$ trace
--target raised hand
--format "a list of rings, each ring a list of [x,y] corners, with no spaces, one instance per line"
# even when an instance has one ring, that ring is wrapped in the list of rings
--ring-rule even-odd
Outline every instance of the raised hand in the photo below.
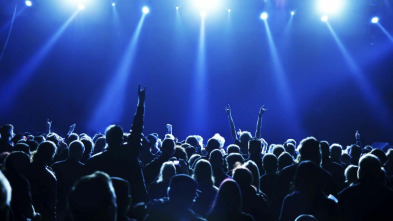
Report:
[[[141,102],[144,102],[145,98],[145,96],[146,88],[141,89],[141,85],[139,85],[138,88],[138,97]]]
[[[355,136],[356,140],[360,140],[360,135],[358,131],[358,129],[355,134]]]
[[[263,107],[265,106],[263,104],[259,111],[259,115],[262,116],[268,109]]]
[[[172,134],[172,125],[171,124],[167,124],[166,126],[169,134]]]
[[[225,111],[227,112],[227,115],[231,115],[231,109],[229,103],[228,106],[225,107]]]
[[[47,126],[48,134],[51,133],[51,129],[52,121],[51,122],[48,118],[47,120]]]
[[[75,123],[71,125],[67,134],[68,136],[74,132],[76,125]]]

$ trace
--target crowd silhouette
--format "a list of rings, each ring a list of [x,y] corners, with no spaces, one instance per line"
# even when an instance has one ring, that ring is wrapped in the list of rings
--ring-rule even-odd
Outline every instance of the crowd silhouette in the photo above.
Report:
[[[37,134],[27,133],[14,133],[14,127],[10,123],[0,127],[0,220],[13,221],[41,220],[46,221],[111,221],[140,220],[186,221],[190,220],[233,221],[263,220],[272,221],[312,220],[325,221],[337,220],[350,221],[380,220],[393,221],[393,149],[376,149],[370,146],[362,146],[359,132],[355,133],[355,142],[347,147],[310,137],[305,138],[299,142],[289,139],[282,144],[269,144],[261,137],[262,119],[267,109],[262,106],[259,110],[255,135],[247,131],[237,132],[229,104],[225,109],[229,120],[232,142],[226,143],[224,138],[217,134],[205,141],[200,135],[190,135],[183,141],[178,140],[172,132],[172,126],[167,124],[168,132],[162,138],[156,133],[143,135],[146,90],[139,87],[136,111],[130,131],[124,131],[120,125],[109,125],[104,134],[89,135],[85,133],[75,134],[75,124],[71,125],[69,132],[63,137],[50,130],[52,122],[48,120],[46,133]]]

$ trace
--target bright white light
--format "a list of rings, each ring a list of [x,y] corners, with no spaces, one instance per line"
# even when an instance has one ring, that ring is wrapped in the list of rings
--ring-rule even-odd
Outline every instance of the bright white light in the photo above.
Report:
[[[148,14],[150,11],[150,9],[146,6],[145,5],[142,9],[143,14]]]
[[[292,16],[295,15],[295,11],[291,11],[291,14]]]
[[[199,10],[212,10],[217,9],[220,4],[220,0],[193,0],[194,2],[194,6]]]
[[[176,10],[179,10],[179,6],[176,6]]]
[[[230,9],[227,10],[229,14],[231,11],[231,9]]]
[[[318,6],[319,10],[321,13],[332,14],[339,13],[342,9],[344,5],[344,0],[319,0]]]
[[[202,11],[201,10],[200,15],[202,18],[206,17],[207,14],[206,11]]]
[[[115,7],[116,5],[115,1],[114,3],[113,1],[112,6]]]
[[[372,23],[375,24],[379,22],[379,18],[377,17],[373,17],[371,20]]]
[[[79,10],[84,10],[85,9],[85,5],[83,4],[79,4],[78,6]]]
[[[321,21],[326,22],[328,21],[328,16],[325,15],[321,17]]]
[[[267,20],[268,16],[269,15],[265,12],[263,12],[260,17],[262,20]]]
[[[26,0],[25,3],[26,6],[31,7],[32,5],[32,1],[28,0]]]

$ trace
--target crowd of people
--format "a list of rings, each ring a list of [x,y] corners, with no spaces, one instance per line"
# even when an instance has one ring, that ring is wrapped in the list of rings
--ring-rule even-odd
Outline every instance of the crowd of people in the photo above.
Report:
[[[237,131],[229,106],[225,108],[229,120],[233,143],[226,145],[224,138],[217,134],[205,142],[200,135],[191,135],[181,142],[172,133],[172,126],[167,124],[168,132],[162,139],[155,133],[144,135],[145,90],[139,87],[137,108],[130,131],[124,131],[120,125],[109,125],[104,134],[89,135],[85,133],[75,134],[75,125],[71,126],[68,134],[63,137],[51,131],[51,123],[48,119],[48,131],[42,134],[22,133],[14,134],[14,128],[10,123],[0,127],[0,220],[88,221],[161,220],[185,221],[190,220],[232,221],[264,220],[297,221],[316,220],[320,221],[341,220],[393,220],[393,149],[379,149],[361,145],[359,132],[355,135],[356,143],[345,147],[339,144],[320,141],[313,137],[308,137],[298,142],[291,138],[282,144],[268,144],[261,136],[262,118],[267,109],[262,106],[259,112],[255,137],[248,131]]]

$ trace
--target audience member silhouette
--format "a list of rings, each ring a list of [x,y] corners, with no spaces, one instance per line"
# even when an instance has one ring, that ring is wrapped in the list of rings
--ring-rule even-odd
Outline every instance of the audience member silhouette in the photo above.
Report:
[[[69,196],[69,205],[73,221],[116,221],[117,213],[116,197],[112,183],[110,177],[106,174],[102,172],[96,172],[92,174],[84,176],[78,180],[77,180],[72,189]]]
[[[260,177],[260,183],[261,191],[266,194],[269,201],[272,199],[272,196],[275,189],[276,183],[278,178],[277,169],[277,159],[275,155],[273,154],[265,154],[263,158],[263,165],[265,172],[265,174]]]
[[[226,159],[226,163],[228,172],[227,174],[230,176],[232,176],[232,171],[238,164],[242,165],[244,163],[244,159],[242,155],[237,153],[231,153],[233,154],[229,154]]]
[[[338,194],[340,214],[340,220],[352,221],[353,220],[359,221],[372,220],[377,220],[382,221],[393,220],[393,191],[385,185],[385,176],[381,168],[380,160],[372,154],[366,154],[359,159],[358,177],[359,181],[358,183],[348,187]]]
[[[87,174],[87,170],[84,164],[80,162],[84,152],[85,147],[81,141],[74,140],[70,144],[69,151],[69,155],[66,160],[57,162],[52,165],[52,168],[55,173],[57,180],[57,198],[57,213],[60,214],[58,218],[59,220],[63,220],[61,218],[65,216],[66,200],[69,193],[72,187],[76,180]]]
[[[161,167],[160,172],[156,181],[150,184],[148,194],[148,200],[159,199],[167,196],[167,191],[169,184],[170,180],[176,173],[176,169],[172,161],[169,161],[164,163]]]
[[[344,170],[343,166],[339,164],[332,161],[331,162],[330,155],[330,150],[329,143],[326,141],[322,141],[320,142],[321,156],[321,166],[330,173],[332,174],[332,175],[336,180],[337,185],[340,190],[343,189],[345,185],[345,181]]]
[[[220,148],[220,143],[217,139],[213,138],[210,138],[208,141],[206,146],[205,149],[207,152],[207,156],[210,156],[210,154],[212,151],[217,149],[218,151]]]
[[[262,192],[261,191],[260,186],[260,173],[258,168],[254,161],[250,160],[248,160],[243,166],[247,168],[252,173],[253,179],[252,183],[250,184],[252,185],[256,188],[258,193]]]
[[[204,220],[195,214],[193,210],[190,209],[196,196],[198,183],[188,175],[180,174],[172,177],[168,190],[168,198],[163,198],[159,200],[154,200],[149,203],[149,213],[144,219],[148,221],[153,220],[171,220],[175,221],[200,220]]]
[[[341,163],[342,153],[342,146],[338,144],[332,144],[330,147],[330,157],[331,161],[337,163],[341,165],[343,165],[342,161]]]
[[[191,135],[187,137],[185,142],[189,144],[195,148],[195,153],[200,154],[201,154],[201,152],[203,144],[203,138],[201,136],[197,135]]]
[[[32,202],[31,192],[30,185],[24,174],[29,166],[30,165],[30,161],[29,157],[25,152],[15,151],[10,154],[6,159],[4,167],[4,174],[12,187],[11,207],[14,217],[15,221],[26,221],[29,219],[39,218],[39,214],[35,212]]]
[[[262,151],[262,144],[260,140],[258,139],[251,139],[249,142],[249,157],[248,159],[253,161],[257,166],[260,173],[264,173],[264,171],[262,165],[262,156],[263,158]]]
[[[161,151],[161,155],[157,157],[152,161],[145,166],[144,171],[145,178],[148,185],[156,180],[157,177],[160,171],[161,166],[172,157],[174,152],[175,144],[174,140],[170,139],[165,139],[162,143]]]
[[[0,153],[7,152],[11,152],[13,149],[13,143],[11,140],[13,136],[14,127],[10,124],[5,124],[0,127]]]
[[[214,179],[211,164],[206,160],[202,159],[197,162],[194,170],[193,177],[198,183],[197,192],[198,190],[198,196],[193,206],[193,210],[201,216],[206,217],[209,212],[216,195],[218,188],[214,186]]]
[[[278,158],[281,154],[285,152],[285,147],[284,149],[283,145],[275,145],[273,149],[272,148],[272,153]]]
[[[292,156],[287,152],[282,152],[284,153],[281,153],[277,160],[278,166],[278,170],[280,171],[285,168],[285,167],[290,166],[294,164],[294,160]]]
[[[29,157],[31,154],[29,145],[25,144],[27,143],[22,143],[20,142],[18,143],[14,146],[13,151],[20,151],[26,153]]]
[[[251,221],[255,219],[250,215],[242,212],[243,203],[242,201],[242,197],[240,189],[238,185],[234,180],[227,178],[222,182],[220,186],[217,194],[211,211],[208,217],[208,221],[236,221],[240,220],[245,221]]]
[[[301,214],[303,215],[299,215],[295,220],[296,221],[318,221],[313,215],[305,214]]]
[[[294,192],[286,196],[283,202],[280,217],[280,221],[290,221],[302,214],[310,214],[316,217],[320,221],[328,220],[335,221],[339,217],[337,205],[334,201],[326,197],[323,191],[321,183],[321,176],[323,176],[321,168],[311,161],[303,161],[298,165],[294,182]]]
[[[106,137],[99,137],[96,141],[94,145],[94,147],[92,155],[94,156],[96,154],[100,153],[104,151],[106,147]]]
[[[224,164],[223,153],[219,150],[213,150],[210,155],[209,160],[211,164],[213,172],[213,175],[215,179],[214,181],[214,185],[217,187],[220,186],[221,182],[227,178],[229,177],[226,173],[224,169]]]
[[[351,161],[350,161],[352,165],[358,165],[358,163],[362,153],[362,148],[357,145],[354,144],[349,147],[349,154],[351,158]]]
[[[345,174],[346,182],[345,180],[346,186],[351,186],[357,183],[358,180],[357,175],[358,170],[358,166],[353,165],[349,165],[345,170]]]
[[[0,172],[0,220],[9,221],[13,221],[14,219],[12,212],[10,208],[11,198],[11,186],[6,177],[5,177],[1,171]]]
[[[228,155],[232,153],[240,153],[240,148],[239,146],[235,144],[232,144],[228,146],[227,149],[227,153]]]
[[[116,197],[117,213],[117,221],[133,221],[134,219],[129,218],[127,214],[128,214],[129,208],[131,203],[131,199],[129,183],[124,179],[116,177],[112,177],[111,179],[112,183],[115,193]]]
[[[253,178],[252,174],[246,167],[240,166],[234,169],[233,178],[238,184],[241,191],[242,201],[243,202],[242,211],[246,212],[253,216],[257,220],[272,220],[268,206],[266,196],[262,193],[258,193],[256,187],[252,186],[252,182]]]
[[[56,151],[56,145],[51,141],[43,141],[38,147],[37,152],[33,156],[33,160],[28,171],[27,176],[29,182],[30,182],[33,204],[37,212],[39,212],[42,216],[42,220],[47,220],[49,221],[56,220],[56,211],[57,189],[57,180],[55,175],[50,169],[49,165],[51,165]]]
[[[83,155],[80,161],[83,163],[85,163],[90,159],[92,155],[92,151],[94,148],[94,144],[90,138],[85,137],[80,140],[83,144],[85,147],[85,151],[84,149]]]

